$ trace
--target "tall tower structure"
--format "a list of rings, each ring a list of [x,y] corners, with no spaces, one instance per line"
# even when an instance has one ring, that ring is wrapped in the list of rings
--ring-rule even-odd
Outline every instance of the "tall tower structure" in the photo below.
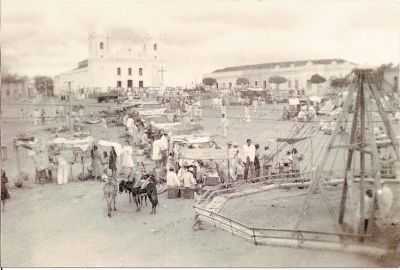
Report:
[[[91,33],[89,36],[89,59],[97,59],[106,57],[109,53],[110,51],[110,47],[109,36],[104,33]]]

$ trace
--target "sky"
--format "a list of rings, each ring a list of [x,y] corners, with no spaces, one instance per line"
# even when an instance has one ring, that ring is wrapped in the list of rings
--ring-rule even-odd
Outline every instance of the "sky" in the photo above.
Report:
[[[95,31],[104,31],[122,42],[126,40],[140,42],[144,37],[151,36],[159,40],[158,45],[159,53],[165,64],[165,80],[168,85],[187,85],[193,82],[200,82],[203,75],[219,68],[230,66],[262,63],[266,62],[329,58],[341,58],[361,64],[377,65],[390,62],[398,63],[400,58],[400,0],[310,0],[304,1],[294,0],[133,0],[1,0],[1,39],[3,68],[10,72],[31,76],[40,74],[53,76],[76,67],[78,61],[88,58],[88,33]]]

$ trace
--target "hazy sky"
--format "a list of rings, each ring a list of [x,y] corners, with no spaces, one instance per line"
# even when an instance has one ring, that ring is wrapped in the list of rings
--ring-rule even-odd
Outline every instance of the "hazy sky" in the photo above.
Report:
[[[42,74],[54,75],[73,68],[77,62],[87,57],[87,38],[90,31],[101,29],[106,30],[121,40],[127,39],[131,40],[140,39],[147,34],[160,37],[159,49],[165,59],[167,72],[164,77],[170,85],[189,83],[201,79],[202,74],[210,72],[215,69],[233,65],[251,64],[274,61],[299,60],[313,58],[343,58],[359,63],[378,64],[386,62],[398,62],[400,57],[400,0],[218,0],[31,0],[2,0],[2,29],[3,63],[10,71],[29,75]]]

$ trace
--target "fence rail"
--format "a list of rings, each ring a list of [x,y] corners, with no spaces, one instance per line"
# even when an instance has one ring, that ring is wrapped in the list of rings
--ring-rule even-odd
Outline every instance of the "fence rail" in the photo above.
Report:
[[[304,241],[325,242],[338,243],[341,239],[348,238],[367,238],[371,236],[367,234],[358,234],[344,233],[326,232],[305,230],[283,229],[250,227],[240,222],[215,212],[198,206],[194,206],[196,213],[201,217],[205,218],[209,223],[222,228],[230,232],[235,235],[239,236],[248,240],[252,240],[256,245],[261,243],[263,239],[295,240],[302,244]]]

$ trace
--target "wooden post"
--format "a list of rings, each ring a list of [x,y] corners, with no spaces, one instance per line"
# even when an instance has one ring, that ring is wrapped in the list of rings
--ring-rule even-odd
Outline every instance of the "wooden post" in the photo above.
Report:
[[[350,172],[353,158],[354,148],[349,148],[348,152],[345,171],[344,182],[342,192],[341,200],[340,204],[339,217],[338,223],[343,225],[345,210],[348,187],[348,175]],[[354,144],[356,133],[358,114],[360,99],[360,93],[358,89],[356,100],[356,105],[354,109],[353,119],[351,132],[350,139],[350,145]]]
[[[360,192],[360,214],[359,233],[362,234],[364,233],[364,221],[365,217],[364,208],[365,208],[364,201],[365,187],[364,183],[365,171],[365,152],[363,151],[365,147],[365,108],[364,89],[364,85],[365,77],[366,73],[360,74],[361,78],[360,85],[360,126],[361,130],[360,147],[361,151],[360,152],[360,188],[359,186]]]
[[[382,104],[380,99],[381,97],[379,93],[374,88],[371,84],[369,84],[369,88],[372,94],[373,98],[376,102],[377,107],[380,115],[382,119],[389,137],[396,156],[397,161],[400,161],[399,145],[396,137],[390,122],[385,112]]]
[[[352,103],[353,97],[353,88],[351,87],[348,92],[343,108],[344,108],[342,113],[338,121],[335,129],[331,137],[327,148],[323,156],[320,160],[326,161],[328,158],[336,138],[339,133],[340,129],[340,123],[343,123],[347,118],[350,107]],[[310,185],[308,189],[308,194],[303,204],[302,211],[296,223],[295,228],[296,230],[299,226],[302,218],[305,216],[308,205],[309,195],[313,193],[319,186],[322,171],[323,171],[326,162],[320,162],[315,172],[312,173],[312,177]]]

